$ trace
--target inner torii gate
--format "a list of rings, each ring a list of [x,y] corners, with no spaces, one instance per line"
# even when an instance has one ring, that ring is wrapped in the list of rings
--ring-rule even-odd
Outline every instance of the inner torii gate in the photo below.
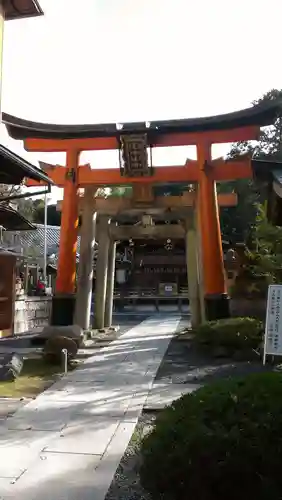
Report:
[[[252,140],[259,139],[260,127],[272,124],[281,108],[281,102],[273,101],[234,113],[211,117],[182,120],[156,121],[149,123],[142,123],[87,125],[55,125],[32,122],[4,114],[3,120],[11,137],[24,141],[25,150],[35,152],[66,152],[66,167],[57,166],[48,169],[48,174],[55,184],[64,188],[61,230],[56,293],[53,304],[53,319],[70,311],[68,318],[71,323],[74,303],[79,206],[79,187],[89,188],[93,187],[131,184],[140,192],[149,193],[146,187],[162,183],[179,183],[188,184],[195,183],[197,187],[193,204],[195,225],[198,229],[197,258],[192,261],[194,267],[199,266],[202,283],[204,308],[206,319],[229,317],[229,305],[226,287],[216,186],[215,182],[252,177],[252,163],[250,158],[245,157],[236,161],[212,160],[211,153],[212,144]],[[196,144],[197,154],[197,161],[187,160],[184,166],[154,167],[149,161],[147,151],[157,147],[187,146]],[[90,150],[114,150],[120,150],[120,169],[91,169],[89,165],[79,165],[80,152]],[[109,216],[101,217],[99,244],[104,248],[104,269],[99,267],[101,275],[108,263],[109,239],[105,236],[108,232]],[[101,286],[103,292],[99,307],[104,308],[106,300],[106,286]],[[93,209],[86,225],[93,227],[94,212]]]
[[[132,196],[124,197],[115,196],[108,198],[94,196],[95,188],[87,187],[83,196],[79,200],[79,211],[82,215],[82,227],[80,235],[80,254],[78,287],[77,292],[75,322],[88,329],[89,319],[89,311],[91,303],[92,285],[93,239],[93,214],[99,214],[97,227],[98,245],[98,256],[96,266],[95,301],[95,325],[99,328],[110,326],[112,319],[112,309],[114,282],[115,248],[115,241],[143,239],[172,240],[184,239],[186,246],[186,258],[190,306],[192,322],[196,326],[201,318],[199,284],[196,239],[193,217],[193,210],[196,200],[196,192],[185,192],[180,196],[155,196],[150,185],[134,184]],[[237,195],[233,193],[218,195],[218,206],[233,206],[237,204]],[[63,204],[59,201],[56,209],[61,210]],[[102,232],[103,222],[106,226]],[[167,223],[158,224],[161,220]]]

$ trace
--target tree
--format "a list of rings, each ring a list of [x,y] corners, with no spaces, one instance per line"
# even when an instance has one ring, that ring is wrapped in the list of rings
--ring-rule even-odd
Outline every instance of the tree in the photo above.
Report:
[[[257,213],[257,203],[263,203],[265,199],[264,192],[256,187],[256,183],[251,179],[242,179],[218,184],[218,192],[235,192],[238,197],[238,204],[234,207],[226,207],[221,209],[220,214],[223,237],[233,243],[247,242],[251,234],[253,225],[255,224]]]
[[[267,284],[274,283],[282,283],[282,227],[275,226],[268,222],[266,212],[266,208],[261,205],[257,205],[257,212],[256,223],[253,232],[253,250],[248,250],[247,254],[250,263],[255,275],[265,277]]]
[[[2,184],[1,182],[0,187],[0,200],[1,202],[1,198],[5,198],[20,194],[22,190],[22,188],[21,186]]]
[[[102,196],[106,198],[114,196],[120,197],[129,196],[132,192],[132,186],[116,186],[99,188],[97,189],[96,196],[102,197]]]
[[[259,204],[263,204],[266,200],[266,194],[259,183],[253,179],[244,179],[218,184],[218,192],[228,192],[233,191],[237,193],[238,197],[238,205],[235,207],[226,208],[221,211],[221,216],[222,232],[224,237],[233,241],[246,241],[249,237],[253,227],[256,223],[256,219],[258,212],[257,208]],[[236,158],[241,155],[248,154],[257,159],[265,159],[282,160],[282,112],[276,119],[273,125],[262,130],[260,138],[258,142],[250,141],[244,141],[233,144],[228,157],[232,159]],[[251,104],[255,105],[282,97],[282,90],[273,89]]]
[[[34,211],[33,222],[40,224],[44,224],[45,214],[44,215],[45,209],[45,204],[44,199],[34,200]],[[56,205],[48,205],[47,210],[47,221],[48,225],[59,226],[61,225],[61,213],[57,211]]]
[[[27,219],[31,221],[31,223],[34,219],[35,208],[34,207],[34,201],[31,197],[26,199],[22,198],[23,199],[16,200],[17,208],[18,212]]]
[[[26,218],[31,221],[33,220],[34,206],[34,200],[31,198],[15,198],[13,197],[22,194],[22,186],[0,184],[0,203],[5,206],[10,206],[16,209],[20,214]]]
[[[274,160],[282,160],[282,112],[277,117],[273,125],[264,128],[261,133],[258,143],[251,141],[243,141],[233,144],[229,155],[231,159],[240,155],[250,153],[254,158],[261,159],[270,158]],[[282,90],[272,89],[265,94],[259,99],[251,104],[256,105],[278,99],[282,99]]]

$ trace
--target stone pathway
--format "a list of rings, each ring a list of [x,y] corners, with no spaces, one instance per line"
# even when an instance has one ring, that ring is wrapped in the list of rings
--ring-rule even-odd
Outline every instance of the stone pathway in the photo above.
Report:
[[[22,407],[26,405],[27,404],[29,400],[26,398],[4,398],[0,397],[0,424],[2,419],[4,419],[13,414]]]
[[[176,316],[160,316],[149,318],[130,330],[86,360],[80,368],[70,373],[13,415],[2,422],[0,426],[0,500],[6,500],[94,500],[104,500],[116,470],[129,442],[149,393],[158,369],[173,334],[177,329],[180,318]]]

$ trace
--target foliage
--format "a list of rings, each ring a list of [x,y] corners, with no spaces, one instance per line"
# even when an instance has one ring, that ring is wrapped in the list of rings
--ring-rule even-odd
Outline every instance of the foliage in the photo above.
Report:
[[[261,299],[263,300],[266,299],[269,284],[268,278],[265,276],[255,274],[255,267],[253,261],[250,259],[242,268],[237,276],[236,276],[234,284],[230,287],[229,292],[231,298],[233,299],[240,298],[251,299],[257,301]]]
[[[39,200],[34,200],[34,207],[33,222],[40,224],[44,224],[44,219],[45,215],[44,214],[45,210],[44,206],[45,204],[44,199],[37,199]],[[57,209],[55,204],[53,205],[48,205],[47,210],[47,221],[48,225],[56,226],[60,226],[61,224],[61,214]]]
[[[126,197],[131,195],[132,191],[132,186],[124,185],[126,186],[118,186],[106,187],[98,188],[96,192],[96,196],[108,198],[109,197]]]
[[[31,198],[23,198],[8,200],[1,202],[1,198],[5,198],[11,196],[17,195],[22,193],[22,186],[11,186],[0,184],[0,202],[5,205],[8,205],[17,210],[19,213],[30,221],[35,223],[44,224],[44,207],[45,203],[44,198],[37,199]],[[47,207],[47,214],[48,224],[51,225],[60,226],[61,222],[61,214],[57,210],[55,205],[51,205]]]
[[[184,396],[162,412],[157,419],[154,430],[145,437],[142,446],[143,461],[140,472],[142,485],[151,495],[152,500],[186,500],[190,498],[194,500],[248,500],[252,498],[259,500],[280,500],[282,488],[281,464],[282,456],[282,439],[281,435],[282,417],[282,375],[278,373],[260,373],[241,379],[224,380],[202,388],[191,394]]]
[[[238,200],[237,206],[233,207],[225,207],[221,208],[220,213],[221,226],[224,239],[232,242],[232,244],[237,243],[248,242],[249,237],[256,220],[257,212],[257,204],[265,201],[265,194],[263,190],[259,189],[252,179],[238,179],[240,180],[231,181],[218,184],[218,193],[234,192],[237,194]]]
[[[247,256],[250,263],[249,268],[257,276],[264,277],[267,284],[282,282],[282,227],[272,225],[268,222],[265,208],[261,204],[257,208],[258,214],[257,212],[256,224],[253,233],[253,244],[247,252]]]
[[[282,160],[282,114],[278,115],[273,125],[269,127],[265,127],[262,131],[258,143],[251,141],[242,141],[233,145],[229,157],[234,158],[238,156],[238,155],[249,154],[258,159],[270,158],[274,160]],[[272,89],[266,93],[259,99],[251,103],[254,105],[262,104],[267,102],[282,98],[282,89]]]
[[[221,210],[221,225],[224,238],[233,242],[242,241],[246,241],[252,229],[256,222],[257,210],[257,205],[265,203],[266,195],[264,188],[258,182],[253,179],[242,179],[218,184],[218,192],[236,192],[238,196],[238,205],[235,207],[228,207]],[[233,144],[228,157],[234,159],[242,155],[247,154],[258,159],[271,159],[282,160],[282,113],[275,121],[274,126],[263,128],[258,142],[250,141],[244,141]],[[258,104],[279,98],[282,98],[282,90],[273,89],[254,102],[253,105]]]
[[[15,204],[17,207],[18,212],[24,217],[30,221],[34,221],[34,215],[35,211],[34,200],[31,198],[25,198],[27,199],[21,198],[23,199],[15,200]]]
[[[21,193],[21,186],[8,185],[0,183],[0,200],[1,202],[1,198],[6,198],[12,196],[17,195]]]
[[[233,349],[242,349],[257,348],[262,341],[263,331],[263,326],[261,321],[253,318],[241,317],[235,318],[222,319],[215,321],[204,322],[192,331],[195,335],[195,340],[200,344],[212,347],[227,347]]]
[[[30,220],[32,219],[33,207],[33,200],[21,198],[21,199],[4,199],[11,197],[21,194],[22,190],[22,186],[13,186],[2,184],[0,184],[0,203],[5,206],[10,206],[13,208],[17,209],[20,214]],[[1,201],[1,199],[4,200],[5,201]]]

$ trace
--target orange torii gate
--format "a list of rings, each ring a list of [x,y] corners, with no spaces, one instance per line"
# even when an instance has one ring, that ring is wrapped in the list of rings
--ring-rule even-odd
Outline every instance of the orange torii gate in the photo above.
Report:
[[[143,123],[87,125],[55,125],[32,122],[4,114],[3,120],[11,137],[24,141],[25,150],[35,152],[66,152],[66,167],[57,166],[48,170],[48,174],[55,184],[64,188],[56,296],[54,300],[61,306],[67,303],[66,297],[72,297],[75,290],[76,248],[78,225],[78,187],[103,186],[132,184],[183,183],[198,183],[196,208],[200,238],[200,251],[206,315],[208,319],[226,317],[230,314],[225,280],[216,187],[216,182],[242,178],[252,177],[252,164],[250,158],[245,157],[237,161],[211,160],[211,144],[253,140],[259,139],[260,127],[272,124],[281,106],[281,101],[273,101],[266,104],[224,115],[184,120],[156,121],[149,123]],[[149,166],[145,151],[155,147],[185,146],[186,145],[197,145],[197,161],[188,160],[183,166],[155,167]],[[116,149],[121,151],[123,169],[91,169],[89,165],[79,165],[80,152],[88,150],[109,150]]]

